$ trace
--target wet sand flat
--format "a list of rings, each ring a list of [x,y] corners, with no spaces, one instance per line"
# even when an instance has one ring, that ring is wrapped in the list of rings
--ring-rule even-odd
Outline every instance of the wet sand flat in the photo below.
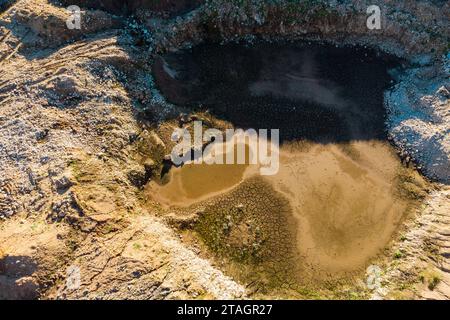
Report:
[[[167,184],[162,186],[154,182],[147,187],[148,192],[152,194],[154,199],[158,201],[166,207],[174,206],[185,207],[222,193],[229,190],[243,181],[247,165],[243,164],[239,165],[219,165],[197,164],[187,164],[182,167],[172,169],[169,173],[170,180]]]
[[[368,260],[378,254],[388,243],[400,222],[405,216],[408,205],[406,201],[397,197],[395,192],[397,175],[401,165],[391,147],[385,143],[376,141],[354,142],[348,147],[358,156],[351,155],[339,145],[312,145],[308,151],[294,151],[282,152],[281,166],[278,174],[267,178],[277,190],[289,200],[293,209],[293,215],[298,222],[297,239],[297,246],[303,261],[318,273],[345,273],[363,267]]]
[[[244,163],[238,164],[237,157],[238,144],[232,144],[233,150],[228,149],[226,143],[218,143],[211,148],[209,153],[204,155],[205,159],[209,156],[214,155],[222,159],[223,164],[208,164],[203,161],[197,164],[192,162],[187,163],[180,167],[176,167],[171,169],[168,174],[168,182],[162,185],[154,181],[150,182],[147,187],[147,192],[152,194],[153,198],[158,201],[165,207],[177,206],[180,207],[187,207],[191,205],[231,190],[246,178],[257,170],[257,166],[249,163],[250,151],[249,145],[241,145],[245,151],[245,156]],[[226,164],[227,150],[235,160],[232,163]]]

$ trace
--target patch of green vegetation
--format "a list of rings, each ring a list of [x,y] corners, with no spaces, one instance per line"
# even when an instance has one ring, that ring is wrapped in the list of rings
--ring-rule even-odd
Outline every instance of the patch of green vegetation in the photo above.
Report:
[[[118,230],[112,223],[106,223],[103,227],[102,225],[102,229],[101,231],[106,234],[114,232]]]
[[[72,171],[73,175],[76,180],[81,176],[81,161],[80,161],[76,159],[73,159],[68,162],[68,166]]]
[[[41,232],[43,228],[45,228],[46,223],[45,223],[42,221],[36,221],[30,226],[32,227],[30,227],[33,232]]]
[[[428,283],[428,287],[430,290],[434,290],[436,286],[440,283],[441,279],[439,275],[435,275],[437,276],[432,277],[430,281]]]
[[[412,286],[411,284],[407,283],[400,283],[398,286],[398,290],[403,291],[410,289]]]
[[[369,292],[366,288],[356,284],[354,280],[348,279],[335,279],[333,280],[321,281],[321,283],[313,282],[308,285],[298,285],[294,290],[299,294],[301,299],[307,299],[320,300],[324,299],[347,300],[362,300],[368,298]],[[299,297],[293,296],[294,299]]]
[[[74,251],[78,248],[78,244],[75,240],[71,239],[67,239],[65,242],[66,246],[73,252]]]
[[[440,283],[442,279],[441,275],[437,272],[433,270],[426,270],[421,273],[420,272],[419,278],[421,282],[427,284],[427,286],[430,290],[434,290],[439,283]]]
[[[142,248],[141,244],[137,243],[133,243],[133,249],[137,250],[141,250]]]
[[[417,172],[409,168],[402,167],[397,175],[396,190],[397,195],[408,200],[423,200],[427,195],[429,188],[427,181]]]
[[[394,259],[399,259],[403,258],[404,255],[402,251],[398,250],[394,253],[394,256],[393,254]]]
[[[324,300],[325,298],[325,296],[318,290],[310,286],[298,286],[300,287],[296,288],[295,292],[299,294],[302,299],[319,300]]]
[[[295,222],[291,216],[291,211],[288,201],[281,197],[269,184],[259,177],[255,177],[246,181],[232,192],[223,196],[206,206],[204,211],[194,228],[209,249],[218,257],[240,266],[233,269],[239,270],[235,276],[246,282],[258,281],[258,289],[276,288],[295,283],[296,265],[294,260],[295,236]]]

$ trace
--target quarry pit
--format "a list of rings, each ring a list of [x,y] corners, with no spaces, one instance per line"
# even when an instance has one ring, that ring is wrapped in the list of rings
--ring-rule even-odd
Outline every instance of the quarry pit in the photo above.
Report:
[[[380,30],[367,29],[367,1],[145,1],[57,1],[36,0],[0,2],[0,161],[0,299],[195,299],[286,298],[290,299],[449,298],[448,232],[450,188],[449,37],[449,5],[444,1],[383,1],[380,5],[385,16]],[[279,167],[275,175],[261,175],[255,164],[173,165],[170,155],[176,130],[192,130],[196,121],[206,130],[279,129]],[[67,5],[79,5],[83,19],[81,31],[67,29]],[[374,266],[382,270],[379,287],[366,286],[367,276]],[[79,286],[69,286],[70,270],[79,270]]]

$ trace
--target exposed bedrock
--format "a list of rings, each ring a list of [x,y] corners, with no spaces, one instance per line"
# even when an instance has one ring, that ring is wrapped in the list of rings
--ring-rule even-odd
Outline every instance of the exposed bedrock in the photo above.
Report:
[[[412,68],[402,75],[399,83],[385,94],[385,103],[389,113],[387,124],[388,130],[394,142],[405,156],[409,157],[417,163],[422,171],[430,178],[448,184],[450,183],[450,85],[448,68],[449,60],[448,56],[435,66],[428,66]]]

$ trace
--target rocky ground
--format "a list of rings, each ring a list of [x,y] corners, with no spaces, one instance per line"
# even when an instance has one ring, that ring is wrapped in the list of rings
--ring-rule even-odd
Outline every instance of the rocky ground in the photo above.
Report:
[[[370,1],[272,1],[270,5],[260,1],[163,1],[157,8],[144,1],[124,1],[125,7],[117,6],[117,1],[97,1],[98,7],[82,10],[82,30],[69,30],[66,25],[68,14],[58,1],[29,0],[25,1],[7,1],[11,7],[0,14],[0,221],[0,298],[94,298],[98,299],[243,298],[249,294],[244,286],[236,282],[199,254],[199,248],[185,244],[159,213],[159,207],[147,203],[141,188],[155,175],[170,147],[163,142],[165,131],[170,132],[171,124],[163,121],[184,111],[166,102],[154,85],[150,64],[157,54],[194,45],[206,39],[252,41],[256,35],[267,39],[290,38],[370,45],[408,60],[408,70],[398,75],[399,83],[386,94],[386,104],[390,113],[387,123],[389,132],[402,157],[415,163],[425,175],[437,182],[434,192],[400,238],[394,242],[383,269],[382,286],[373,293],[374,298],[448,298],[450,294],[449,237],[450,128],[448,39],[450,7],[446,1],[386,1],[381,10],[386,13],[382,30],[367,30],[365,9]],[[79,270],[81,285],[72,287],[73,270]],[[84,5],[84,0],[69,3]]]

